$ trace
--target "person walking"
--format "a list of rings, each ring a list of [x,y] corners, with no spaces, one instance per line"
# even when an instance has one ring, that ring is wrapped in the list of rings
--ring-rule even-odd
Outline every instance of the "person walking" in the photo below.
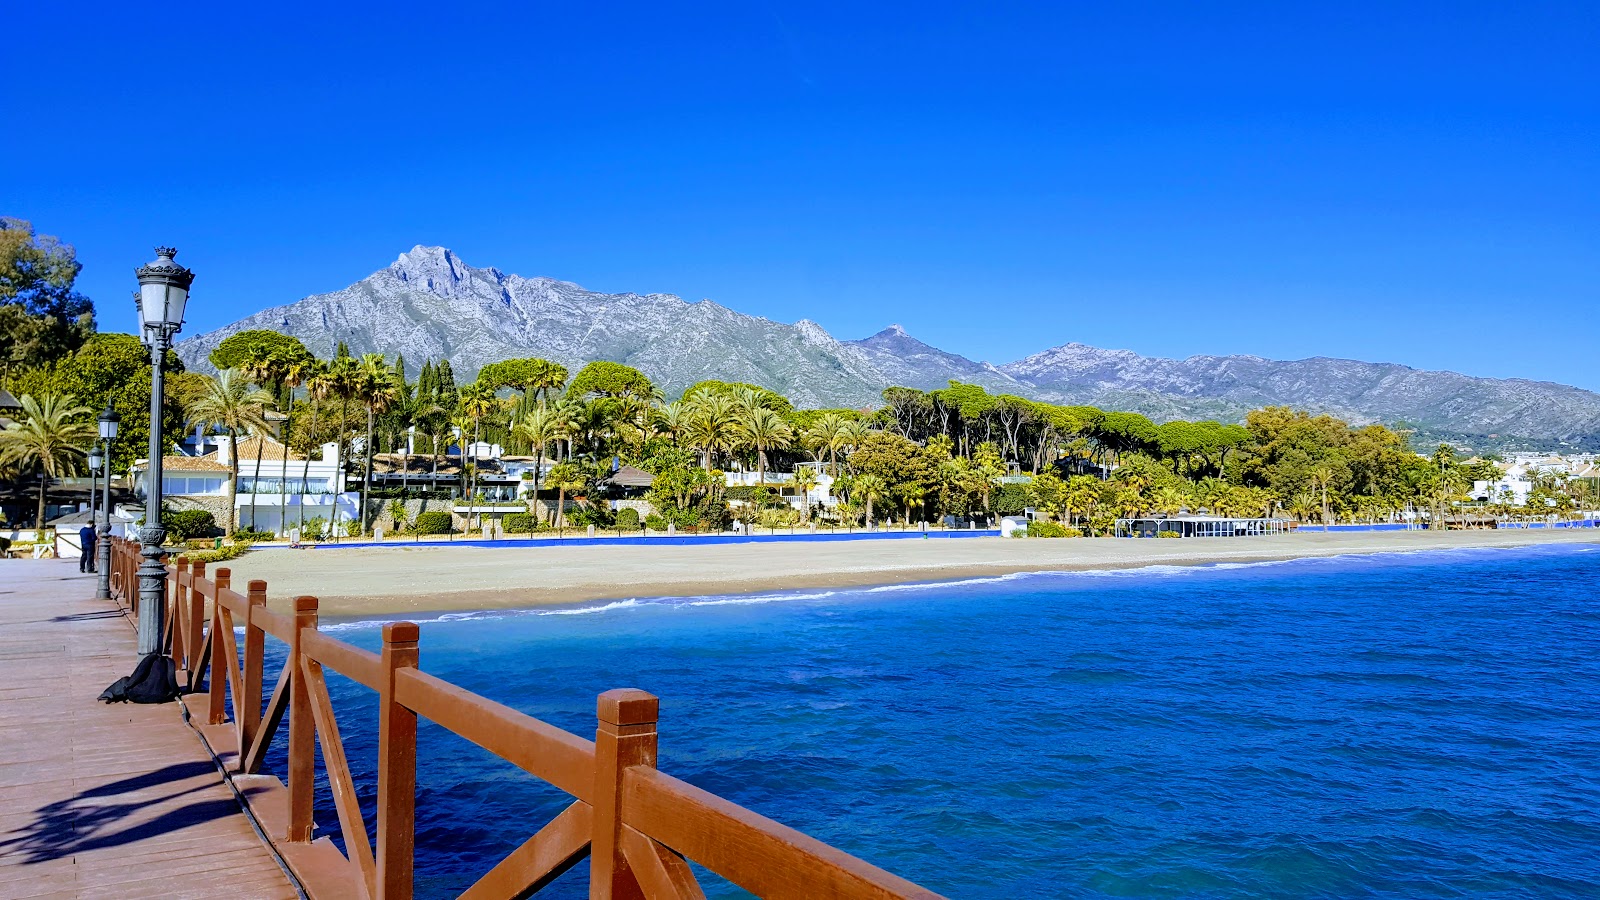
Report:
[[[79,532],[80,544],[80,573],[96,573],[96,556],[95,552],[97,539],[96,531],[92,523],[83,525]]]

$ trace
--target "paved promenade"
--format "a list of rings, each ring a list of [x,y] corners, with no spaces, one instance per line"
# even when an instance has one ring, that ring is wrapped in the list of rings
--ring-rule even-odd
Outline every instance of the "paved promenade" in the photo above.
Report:
[[[0,898],[47,897],[212,897],[291,898],[299,895],[244,815],[199,738],[182,719],[178,704],[145,706],[97,703],[98,693],[136,664],[134,636],[129,623],[115,603],[93,601],[94,576],[78,575],[76,560],[0,560]]]

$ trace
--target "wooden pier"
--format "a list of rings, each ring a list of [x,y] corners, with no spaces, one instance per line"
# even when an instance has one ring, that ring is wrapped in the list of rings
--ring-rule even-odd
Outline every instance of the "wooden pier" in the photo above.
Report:
[[[239,835],[238,863],[203,841],[211,875],[224,870],[229,895],[292,896],[296,888],[313,898],[410,898],[414,887],[417,721],[427,719],[572,796],[570,805],[464,891],[464,898],[529,897],[586,858],[590,863],[590,898],[703,899],[689,860],[762,897],[849,900],[938,897],[934,893],[657,770],[657,698],[643,691],[622,688],[599,695],[594,740],[574,735],[428,674],[418,667],[419,628],[411,622],[386,625],[379,654],[354,647],[319,631],[316,597],[297,597],[292,615],[267,610],[265,581],[251,581],[243,594],[233,589],[229,570],[179,561],[169,566],[168,643],[180,677],[192,690],[181,701],[189,725],[178,725],[175,706],[105,710],[92,697],[133,664],[132,637],[123,614],[136,615],[137,544],[113,538],[111,579],[117,606],[56,599],[90,593],[90,581],[38,585],[39,606],[85,606],[87,622],[50,619],[62,635],[87,623],[105,629],[97,645],[106,660],[69,699],[48,684],[59,676],[65,650],[49,641],[21,645],[41,648],[28,672],[1,669],[0,716],[37,701],[38,753],[59,740],[47,734],[65,728],[60,707],[69,703],[85,722],[106,717],[104,744],[125,739],[129,718],[162,724],[160,741],[200,748],[190,763],[216,764],[202,780],[222,797],[237,796],[249,815],[217,807],[212,822],[198,824],[202,834]],[[328,669],[370,689],[379,715],[374,841],[364,818],[325,679]],[[21,849],[53,804],[78,802],[70,784],[38,791],[33,818],[1,826],[22,828],[22,843],[0,847],[0,862]],[[313,793],[319,755],[332,793],[345,854],[328,838],[327,823],[313,823]],[[130,748],[119,771],[141,785],[167,766],[157,754]],[[282,778],[262,771],[266,752],[281,727],[287,729],[288,761]],[[288,652],[279,673],[265,672],[264,651],[268,638],[283,642]],[[22,859],[0,893],[49,861]],[[293,887],[269,878],[279,861],[293,875]],[[71,763],[40,768],[76,779]],[[148,872],[169,871],[173,863],[155,861]]]
[[[205,745],[184,721],[177,705],[100,704],[95,697],[114,680],[129,673],[136,661],[133,629],[116,603],[93,601],[94,575],[79,575],[73,560],[19,560],[0,563],[0,898],[63,897],[297,897],[298,891],[253,827]]]

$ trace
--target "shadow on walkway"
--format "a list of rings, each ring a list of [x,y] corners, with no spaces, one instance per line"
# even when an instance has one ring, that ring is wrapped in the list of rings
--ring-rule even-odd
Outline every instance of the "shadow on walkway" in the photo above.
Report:
[[[27,863],[41,863],[99,849],[126,845],[167,836],[174,832],[240,815],[239,804],[230,798],[176,805],[177,798],[210,788],[218,777],[215,765],[202,762],[173,764],[164,768],[86,790],[69,799],[55,802],[35,810],[34,820],[12,832],[21,836],[0,842],[0,856],[22,853]],[[157,796],[129,796],[165,787],[173,788]]]

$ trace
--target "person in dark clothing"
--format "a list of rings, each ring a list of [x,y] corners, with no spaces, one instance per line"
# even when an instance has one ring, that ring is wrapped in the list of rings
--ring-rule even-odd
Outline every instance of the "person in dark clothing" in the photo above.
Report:
[[[80,559],[80,573],[96,573],[95,551],[97,538],[95,529],[92,524],[86,524],[81,528],[79,533],[81,550]]]

